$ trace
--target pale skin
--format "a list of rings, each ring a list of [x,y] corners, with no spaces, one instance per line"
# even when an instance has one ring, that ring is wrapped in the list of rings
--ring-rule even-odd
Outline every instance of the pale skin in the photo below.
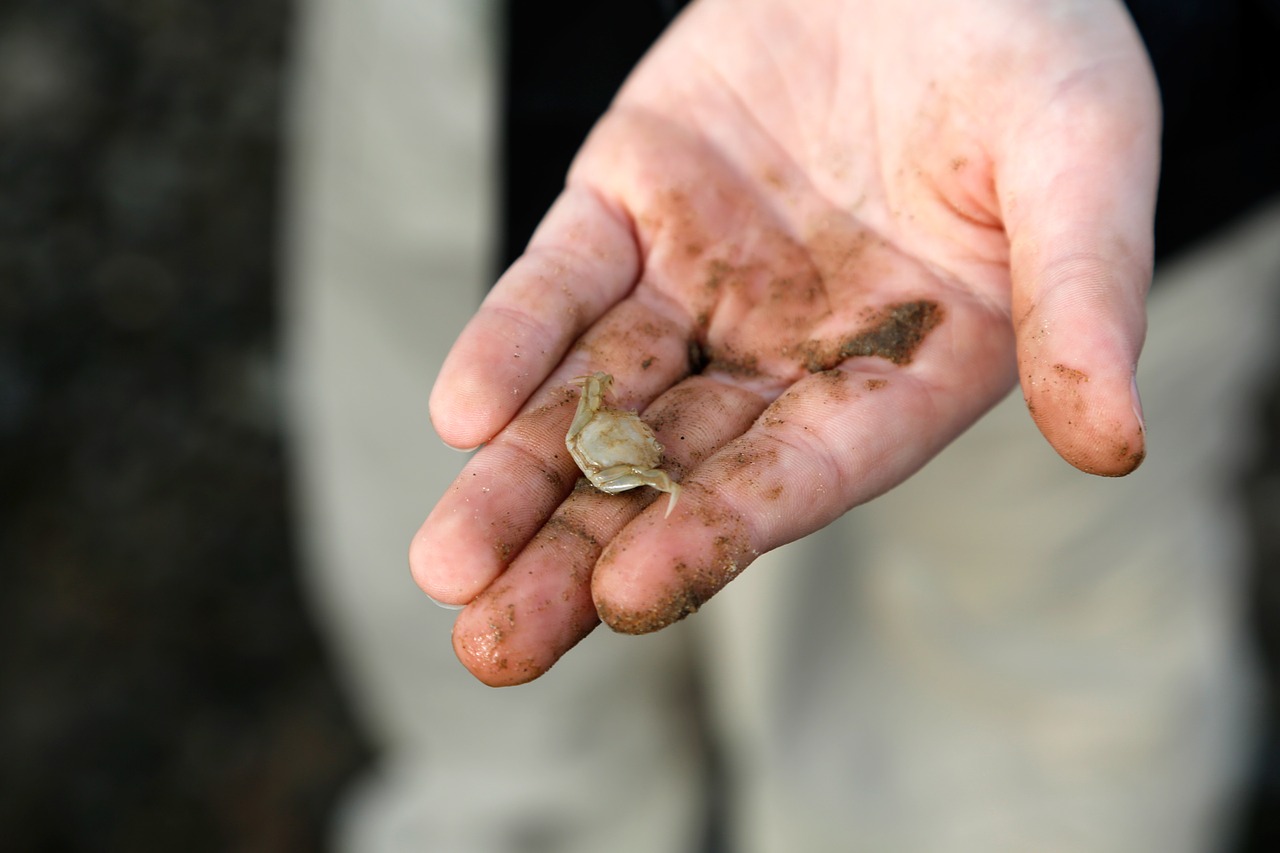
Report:
[[[1018,383],[1035,424],[1063,459],[1090,474],[1124,475],[1141,463],[1145,433],[1133,377],[1145,330],[1160,122],[1158,96],[1144,50],[1123,8],[1113,0],[699,0],[677,21],[640,65],[581,150],[562,193],[520,259],[506,272],[456,342],[431,393],[432,424],[448,445],[480,448],[413,538],[409,560],[418,585],[436,601],[464,606],[453,631],[460,661],[483,682],[504,686],[537,678],[603,620],[618,631],[654,631],[693,612],[765,551],[800,538],[909,477]],[[564,442],[579,400],[571,380],[600,371],[612,374],[614,406],[641,412],[666,450],[663,467],[683,488],[678,506],[667,518],[651,488],[610,495],[585,486]]]

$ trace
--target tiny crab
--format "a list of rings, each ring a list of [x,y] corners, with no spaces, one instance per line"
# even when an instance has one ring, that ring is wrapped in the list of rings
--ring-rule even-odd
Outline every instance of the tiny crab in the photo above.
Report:
[[[566,436],[566,446],[570,454],[592,485],[604,492],[613,494],[643,486],[650,486],[671,496],[665,514],[669,516],[679,497],[680,487],[669,475],[657,467],[662,461],[663,449],[650,427],[633,412],[609,407],[604,404],[604,395],[613,382],[612,375],[602,372],[597,372],[571,381],[583,389],[575,416]]]

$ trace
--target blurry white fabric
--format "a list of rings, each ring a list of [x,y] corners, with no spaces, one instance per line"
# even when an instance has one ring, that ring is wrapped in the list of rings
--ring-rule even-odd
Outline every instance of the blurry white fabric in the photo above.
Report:
[[[1140,373],[1151,457],[1134,476],[1110,481],[1079,474],[1052,454],[1015,394],[908,483],[814,536],[765,556],[694,618],[654,636],[624,639],[599,630],[535,684],[499,692],[479,685],[454,660],[448,636],[453,614],[432,606],[410,581],[405,554],[410,536],[465,461],[432,433],[425,404],[436,371],[491,275],[496,97],[494,4],[472,0],[309,0],[295,64],[285,302],[293,434],[308,588],[353,703],[380,756],[335,819],[335,848],[350,851],[696,851],[707,804],[707,773],[689,683],[698,678],[727,768],[728,833],[736,851],[1205,851],[1237,788],[1249,741],[1250,665],[1239,607],[1243,544],[1231,483],[1251,444],[1249,394],[1268,362],[1280,261],[1280,208],[1273,208],[1162,273],[1151,302],[1151,330]]]

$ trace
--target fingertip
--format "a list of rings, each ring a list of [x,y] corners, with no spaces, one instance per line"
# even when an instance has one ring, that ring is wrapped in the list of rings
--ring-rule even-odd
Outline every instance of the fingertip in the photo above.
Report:
[[[600,621],[618,634],[649,634],[680,619],[697,608],[675,608],[663,613],[656,597],[654,570],[657,564],[653,547],[642,544],[652,530],[653,518],[648,509],[633,520],[604,548],[592,572],[590,590],[593,605]]]
[[[514,411],[518,401],[511,401],[504,408],[492,392],[476,378],[473,371],[453,366],[447,361],[431,390],[429,400],[429,416],[433,428],[444,443],[453,449],[465,452],[474,449],[492,438]]]
[[[591,593],[598,618],[618,634],[648,634],[680,621],[697,611],[756,557],[740,519],[699,486],[681,489],[680,510],[669,517],[653,504],[632,522],[605,548],[592,574]]]
[[[1103,476],[1124,476],[1139,467],[1145,455],[1145,427],[1136,388],[1135,369],[1146,331],[1145,299],[1151,276],[1149,247],[1122,243],[1091,243],[1083,236],[1062,243],[1058,253],[1014,274],[1027,282],[1022,299],[1030,303],[1016,329],[1020,378],[1026,404],[1042,434],[1065,460],[1082,471]]]
[[[603,552],[592,575],[591,594],[595,609],[601,621],[616,633],[636,635],[651,633],[681,620],[695,612],[715,590],[710,590],[700,595],[690,589],[686,575],[690,574],[687,564],[679,559],[669,568],[667,559],[655,548],[641,544],[646,532],[651,532],[655,517],[651,508],[627,527]],[[665,516],[659,516],[665,524],[668,520]]]
[[[548,563],[542,567],[527,566],[517,579],[490,587],[460,614],[454,625],[452,638],[455,652],[460,662],[477,678],[489,686],[510,686],[530,682],[542,676],[599,624],[584,585],[563,589],[559,567]]]
[[[1133,397],[1135,386],[1131,379],[1095,375],[1056,361],[1030,378],[1032,392],[1027,398],[1027,406],[1040,431],[1063,459],[1083,472],[1101,476],[1118,477],[1131,473],[1140,466],[1146,455],[1145,428]]]
[[[642,596],[628,595],[619,591],[606,588],[598,592],[593,588],[593,596],[598,614],[602,622],[617,633],[635,635],[653,633],[677,622],[696,612],[705,601],[690,589],[677,587],[655,596],[650,591]]]
[[[514,625],[507,625],[505,617],[496,618],[484,607],[473,607],[463,611],[455,622],[452,634],[452,642],[455,654],[459,661],[475,678],[490,687],[514,686],[532,681],[544,674],[551,665],[539,662],[533,655],[522,655],[510,647],[510,633]]]
[[[409,549],[409,566],[412,580],[432,602],[447,609],[464,607],[473,600],[479,591],[474,583],[467,583],[465,576],[451,569],[447,561],[441,559],[435,536],[423,531],[432,519],[428,520],[411,541]]]

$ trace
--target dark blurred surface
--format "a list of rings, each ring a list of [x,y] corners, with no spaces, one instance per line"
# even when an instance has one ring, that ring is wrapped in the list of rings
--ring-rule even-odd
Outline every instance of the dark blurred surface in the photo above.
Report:
[[[283,0],[6,0],[0,7],[0,573],[0,848],[27,851],[313,850],[321,848],[326,815],[340,786],[367,758],[320,652],[297,588],[279,415],[274,278],[281,80],[292,6]],[[1249,609],[1269,673],[1280,663],[1280,586],[1271,567],[1280,566],[1280,455],[1273,444],[1246,486],[1260,557]],[[1249,793],[1238,852],[1280,850],[1280,741],[1272,734],[1258,747],[1257,778]],[[1280,430],[1280,391],[1259,402],[1272,437]],[[1267,719],[1277,720],[1273,678]]]
[[[0,567],[0,848],[17,851],[317,850],[335,791],[365,757],[324,661],[297,588],[278,412],[274,264],[281,76],[291,4],[277,0],[246,2],[138,0],[6,0],[0,7]]]

